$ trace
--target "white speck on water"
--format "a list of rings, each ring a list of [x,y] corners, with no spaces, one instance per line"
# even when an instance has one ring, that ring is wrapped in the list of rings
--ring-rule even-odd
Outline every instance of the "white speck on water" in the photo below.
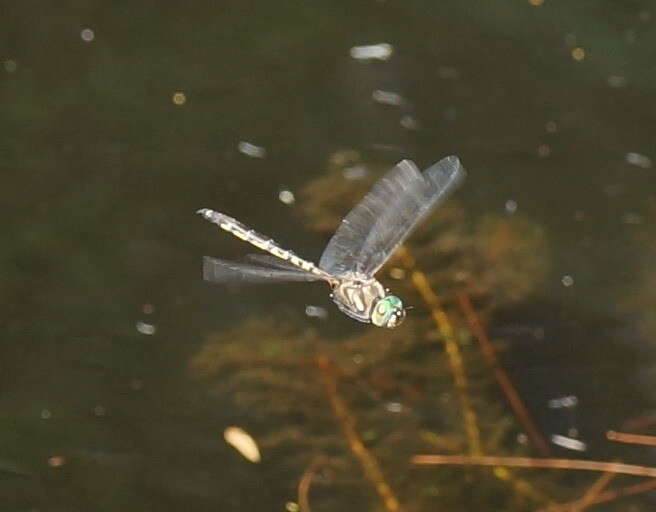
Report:
[[[156,332],[156,326],[154,325],[140,321],[136,323],[136,328],[139,333],[146,335],[154,335]]]
[[[300,508],[300,507],[297,502],[289,501],[285,503],[285,510],[288,512],[299,512]]]
[[[351,57],[357,60],[378,60],[385,61],[390,58],[394,51],[393,46],[387,43],[380,43],[371,45],[355,46],[351,48],[350,53]]]
[[[295,197],[293,193],[293,192],[287,189],[281,189],[278,195],[279,200],[283,203],[290,206],[294,204],[295,202]]]
[[[307,305],[305,309],[305,315],[311,318],[316,318],[324,320],[328,317],[328,312],[325,308],[318,306],[311,305]]]
[[[261,159],[266,157],[267,152],[265,148],[246,141],[240,141],[238,144],[238,150],[243,154],[252,158],[259,158]]]
[[[573,285],[574,284],[574,280],[572,276],[568,275],[564,275],[561,280],[562,284],[566,287],[569,287]]]
[[[653,164],[652,160],[648,156],[635,152],[628,152],[625,157],[627,163],[634,165],[641,168],[651,168]]]
[[[249,433],[239,427],[232,426],[224,429],[224,440],[241,454],[245,458],[251,462],[256,463],[261,462],[261,455],[257,443]]]
[[[578,406],[578,398],[574,395],[569,395],[561,397],[556,398],[548,400],[548,407],[553,409],[568,408],[572,408]]]
[[[510,214],[514,214],[516,211],[518,206],[517,202],[511,199],[510,199],[505,202],[505,208],[506,212]]]
[[[405,115],[401,118],[400,122],[401,126],[409,130],[415,130],[419,129],[419,124],[417,120],[413,117],[409,115]]]
[[[376,103],[393,106],[399,106],[404,102],[404,98],[399,94],[394,92],[377,89],[372,92],[372,98]]]
[[[587,451],[587,444],[579,440],[564,436],[556,434],[551,436],[551,442],[556,445],[560,446],[567,449],[578,451]]]
[[[361,354],[355,354],[352,358],[353,362],[358,365],[363,363],[364,361],[364,356]]]
[[[403,405],[401,403],[397,402],[389,402],[385,404],[385,407],[388,412],[396,413],[400,413],[403,409]]]
[[[40,415],[41,419],[50,419],[52,416],[52,414],[50,410],[48,409],[43,409],[42,411],[41,409]]]
[[[95,405],[93,412],[95,416],[100,417],[105,416],[107,411],[105,407],[101,405],[97,405],[96,407]]]
[[[95,34],[93,30],[89,28],[85,28],[81,31],[80,35],[82,40],[86,42],[90,42],[94,40],[95,36]]]

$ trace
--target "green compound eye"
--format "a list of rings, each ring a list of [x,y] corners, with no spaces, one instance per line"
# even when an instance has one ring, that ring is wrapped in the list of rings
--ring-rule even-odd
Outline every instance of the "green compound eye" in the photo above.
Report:
[[[371,314],[371,322],[375,325],[379,327],[394,328],[401,324],[405,318],[406,313],[401,300],[397,297],[392,295],[388,295],[377,302]]]

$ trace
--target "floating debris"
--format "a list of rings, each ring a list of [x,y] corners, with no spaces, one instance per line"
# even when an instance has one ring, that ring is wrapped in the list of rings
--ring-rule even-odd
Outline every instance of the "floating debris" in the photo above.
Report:
[[[555,133],[557,130],[557,123],[554,121],[550,121],[546,123],[545,124],[545,129],[547,133]]]
[[[407,129],[411,130],[415,130],[419,129],[419,124],[417,120],[413,117],[409,115],[405,115],[401,118],[400,122],[401,126]]]
[[[278,197],[281,202],[289,206],[292,206],[295,202],[295,197],[292,191],[283,188],[279,192]]]
[[[50,410],[48,409],[43,409],[40,414],[41,419],[50,419],[52,416],[52,414]]]
[[[586,451],[587,447],[586,443],[576,439],[568,437],[561,435],[555,434],[551,436],[551,442],[556,445],[568,449],[578,451]]]
[[[389,412],[395,413],[399,413],[403,411],[403,406],[401,403],[397,402],[389,402],[385,404],[385,409]]]
[[[140,321],[136,323],[136,328],[139,333],[146,335],[154,335],[156,332],[156,326],[154,325]]]
[[[389,59],[393,53],[393,46],[387,43],[359,46],[355,46],[351,48],[350,53],[351,57],[357,60],[378,60],[385,61]]]
[[[372,98],[376,103],[393,106],[399,106],[404,103],[404,98],[399,94],[394,92],[377,89],[372,92]]]
[[[553,409],[566,408],[572,408],[578,406],[578,401],[577,396],[571,395],[561,397],[552,399],[548,401],[548,407]]]
[[[511,199],[506,201],[504,206],[507,213],[512,214],[516,212],[518,206],[517,202]]]
[[[572,276],[568,275],[564,275],[561,280],[562,284],[566,287],[569,287],[573,285],[574,284],[574,280]]]
[[[252,158],[259,158],[261,159],[266,157],[267,152],[265,148],[246,141],[240,141],[237,146],[239,151],[243,154]]]
[[[89,28],[86,28],[81,31],[80,35],[82,40],[86,42],[90,42],[94,40],[95,36],[95,34],[93,30]]]
[[[629,224],[634,225],[642,224],[643,220],[642,216],[639,215],[635,213],[629,212],[628,212],[623,215],[622,219],[625,224]]]
[[[328,315],[328,311],[323,307],[311,305],[307,305],[305,309],[305,313],[307,317],[313,318],[317,318],[323,320],[327,319]]]
[[[245,458],[251,462],[256,463],[261,462],[261,456],[256,443],[252,437],[245,431],[238,427],[232,426],[224,429],[224,441],[234,448]]]
[[[642,168],[651,168],[653,164],[652,159],[645,155],[635,152],[630,152],[625,155],[626,162],[632,165]]]
[[[581,61],[585,59],[586,53],[584,49],[580,47],[576,47],[571,51],[571,55],[574,60],[577,61]]]
[[[186,96],[184,92],[178,91],[173,94],[172,100],[175,105],[180,106],[184,105],[185,104],[187,100]]]
[[[66,460],[64,456],[52,456],[47,459],[47,462],[50,467],[57,468],[62,466],[65,464]]]

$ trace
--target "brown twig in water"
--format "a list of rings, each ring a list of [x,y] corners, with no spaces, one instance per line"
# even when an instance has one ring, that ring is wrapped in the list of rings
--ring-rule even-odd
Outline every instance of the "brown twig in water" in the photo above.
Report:
[[[634,495],[654,490],[656,489],[656,480],[652,479],[636,484],[606,491],[597,495],[591,503],[590,505],[608,502],[625,496]]]
[[[300,512],[311,512],[309,501],[309,491],[313,479],[319,466],[323,463],[323,459],[321,457],[317,457],[311,462],[302,475],[298,485],[298,503]]]
[[[390,486],[386,481],[377,461],[366,448],[360,438],[355,428],[355,420],[350,414],[346,405],[337,392],[337,384],[333,375],[331,362],[324,356],[318,356],[317,361],[324,387],[328,396],[334,414],[337,419],[348,442],[350,450],[360,463],[367,477],[374,487],[388,512],[397,512],[401,510],[399,502]]]
[[[534,445],[543,457],[549,457],[551,454],[549,447],[540,433],[508,375],[500,365],[494,349],[476,313],[468,296],[464,294],[459,294],[458,298],[460,306],[468,322],[470,328],[474,336],[478,341],[481,347],[481,351],[491,366],[495,377],[507,400]]]
[[[429,310],[433,321],[442,336],[444,343],[463,417],[463,421],[470,454],[475,455],[482,455],[482,449],[478,424],[477,416],[472,407],[467,378],[465,373],[463,359],[449,318],[441,307],[437,296],[430,286],[424,273],[416,268],[414,259],[405,247],[401,246],[397,252],[401,262],[411,273],[410,277],[414,286],[421,296]],[[551,501],[526,481],[516,477],[507,468],[495,467],[493,471],[494,476],[510,485],[515,491],[536,501],[542,503]]]
[[[626,421],[622,424],[622,429],[630,431],[642,431],[656,424],[656,416],[651,416],[641,416],[630,419]]]
[[[651,446],[656,446],[656,436],[634,434],[612,431],[612,430],[607,432],[607,439],[618,442]]]
[[[599,495],[608,485],[616,475],[615,473],[610,473],[606,472],[601,475],[588,489],[581,498],[570,502],[552,505],[539,510],[537,512],[582,512],[592,505]]]
[[[656,468],[621,463],[572,459],[548,459],[521,457],[470,456],[462,455],[416,455],[410,460],[417,465],[452,465],[475,466],[504,466],[540,468],[565,469],[595,471],[600,471],[638,476],[656,477]]]
[[[439,304],[439,299],[430,286],[424,273],[416,269],[414,259],[405,247],[401,246],[397,252],[398,257],[403,264],[411,273],[411,281],[423,299],[431,314],[432,319],[443,338],[448,359],[454,379],[455,386],[462,411],[465,431],[469,447],[469,452],[474,456],[482,453],[477,417],[471,404],[468,387],[468,383],[461,354],[455,336],[453,328],[446,314]]]

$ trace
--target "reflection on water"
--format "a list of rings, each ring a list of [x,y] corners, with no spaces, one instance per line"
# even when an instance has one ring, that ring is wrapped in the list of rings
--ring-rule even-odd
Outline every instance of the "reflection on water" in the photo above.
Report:
[[[535,510],[584,498],[601,510],[652,510],[651,480],[540,469],[470,469],[454,466],[414,467],[414,454],[540,455],[535,435],[543,437],[552,456],[656,465],[651,449],[629,444],[630,434],[654,434],[653,254],[654,224],[654,9],[650,2],[470,2],[411,2],[174,4],[78,2],[59,4],[6,3],[0,23],[0,93],[2,100],[3,240],[0,263],[3,340],[0,356],[1,408],[0,490],[6,510],[336,510]],[[381,332],[339,317],[321,285],[226,288],[204,286],[199,275],[202,254],[240,257],[245,247],[217,233],[212,237],[193,211],[211,204],[315,260],[341,218],[383,172],[403,157],[427,165],[448,154],[459,154],[470,176],[458,195],[424,223],[380,276],[414,307],[400,329]],[[260,463],[251,463],[231,446],[248,446],[248,437],[259,450]],[[511,399],[504,378],[511,382],[537,433]]]

